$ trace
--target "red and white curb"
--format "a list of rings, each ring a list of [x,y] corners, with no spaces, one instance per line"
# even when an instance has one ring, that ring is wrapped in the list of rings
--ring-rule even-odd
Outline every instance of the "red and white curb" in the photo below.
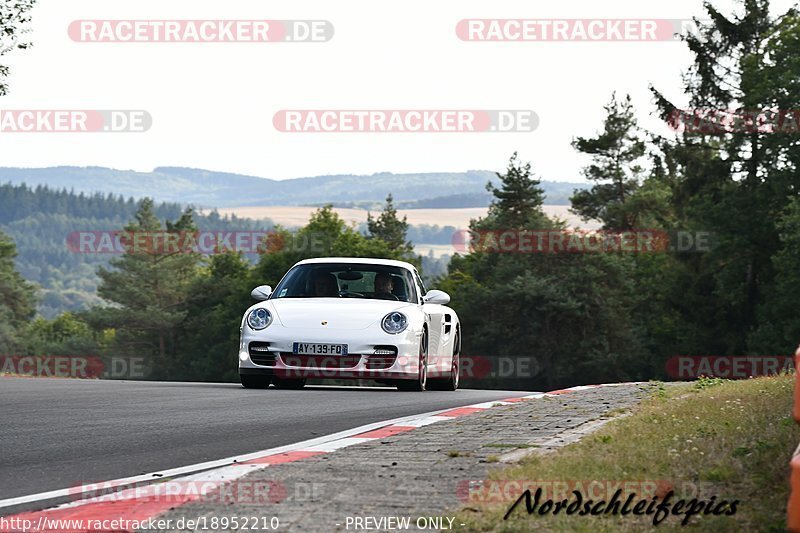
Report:
[[[353,445],[386,438],[424,426],[487,410],[497,406],[512,405],[519,402],[601,387],[617,386],[626,384],[602,384],[576,387],[431,412],[375,423],[286,446],[164,471],[20,497],[0,500],[0,509],[66,497],[76,500],[47,509],[7,516],[0,523],[11,524],[24,522],[30,525],[24,532],[57,531],[51,527],[55,521],[93,521],[143,522],[184,504],[200,500],[218,491],[228,484],[252,472],[276,465],[308,459]],[[23,530],[1,526],[0,533],[16,533]],[[61,527],[57,532],[84,531],[86,529],[65,529]],[[179,483],[164,483],[179,477]],[[87,497],[98,492],[102,491],[103,495]],[[115,532],[129,530],[116,528]]]

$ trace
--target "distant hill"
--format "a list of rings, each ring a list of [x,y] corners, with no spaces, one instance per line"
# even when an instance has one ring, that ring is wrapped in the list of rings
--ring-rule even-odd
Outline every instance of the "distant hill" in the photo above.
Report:
[[[399,206],[406,208],[466,207],[485,207],[491,198],[485,191],[486,182],[498,183],[494,172],[480,170],[457,173],[437,173],[403,174],[381,173],[370,175],[332,175],[282,180],[180,167],[160,167],[150,172],[139,172],[97,167],[59,167],[26,169],[22,168],[0,167],[0,183],[26,184],[30,186],[45,185],[55,189],[68,189],[76,192],[112,194],[139,199],[148,196],[162,202],[177,202],[203,207],[227,207],[257,205],[311,205],[329,203],[341,206],[372,206],[383,201],[388,193],[392,193]],[[546,203],[553,205],[566,205],[573,190],[586,184],[544,181],[542,185],[547,196]]]
[[[17,247],[16,266],[24,278],[39,285],[39,313],[48,318],[52,318],[62,312],[80,310],[99,303],[100,299],[96,294],[98,279],[96,273],[98,266],[106,266],[113,254],[76,253],[67,246],[70,233],[82,231],[111,231],[121,229],[132,220],[139,206],[133,199],[111,194],[77,194],[44,186],[30,187],[0,183],[0,230],[11,236]],[[225,231],[261,231],[270,229],[272,225],[269,220],[249,220],[233,217],[221,217],[216,211],[205,214],[195,214],[194,219],[199,229]],[[162,203],[155,206],[155,214],[161,219],[175,220],[182,214],[182,207],[177,203]]]

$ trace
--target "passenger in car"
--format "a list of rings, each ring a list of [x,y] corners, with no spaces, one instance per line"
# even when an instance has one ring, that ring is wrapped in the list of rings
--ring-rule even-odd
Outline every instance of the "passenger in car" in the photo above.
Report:
[[[393,300],[398,300],[398,297],[393,293],[394,283],[393,277],[391,275],[384,272],[378,272],[375,277],[374,284],[374,296],[377,298]]]

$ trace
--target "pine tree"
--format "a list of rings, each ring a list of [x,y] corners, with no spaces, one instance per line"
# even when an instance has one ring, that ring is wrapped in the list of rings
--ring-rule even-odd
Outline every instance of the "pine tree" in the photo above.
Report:
[[[690,110],[683,114],[666,95],[651,87],[661,118],[679,130],[674,141],[665,149],[673,167],[675,209],[684,228],[696,228],[714,232],[716,245],[712,252],[699,257],[681,258],[692,275],[688,278],[697,290],[692,296],[678,290],[685,308],[686,336],[706,339],[698,348],[706,353],[746,353],[748,334],[758,327],[756,311],[775,275],[774,255],[781,247],[776,221],[800,186],[799,151],[795,134],[771,133],[755,127],[736,127],[722,123],[712,130],[688,128],[681,131],[683,117],[734,117],[741,112],[771,114],[777,110],[795,110],[800,102],[796,81],[800,76],[800,63],[796,62],[799,27],[797,13],[793,8],[777,19],[770,17],[768,0],[743,0],[737,13],[727,16],[709,4],[704,5],[709,23],[698,23],[700,34],[684,38],[695,60],[684,78],[684,90],[689,99]]]
[[[261,282],[251,282],[251,268],[247,260],[238,253],[229,251],[209,257],[206,265],[192,283],[190,291],[197,296],[187,303],[186,334],[179,350],[180,367],[185,379],[214,381],[238,381],[237,367],[230,362],[236,360],[238,351],[239,327],[243,311],[253,303],[249,292]]]
[[[579,137],[571,143],[575,149],[592,157],[592,164],[584,169],[585,177],[596,184],[589,190],[577,190],[571,198],[572,210],[586,220],[601,220],[605,229],[621,231],[634,229],[637,224],[637,214],[629,200],[637,190],[642,169],[637,161],[645,155],[645,144],[638,136],[638,128],[630,96],[626,95],[624,100],[618,101],[614,93],[609,104],[603,107],[607,112],[602,133],[590,138]]]
[[[499,188],[489,183],[486,188],[496,197],[491,204],[486,222],[506,228],[520,228],[539,223],[546,219],[542,207],[544,199],[544,193],[540,185],[540,180],[534,176],[529,162],[524,164],[518,161],[518,155],[515,151],[509,161],[505,174],[496,173],[501,183]]]
[[[157,245],[151,250],[131,247],[121,256],[110,261],[112,269],[100,268],[98,274],[101,281],[97,291],[100,297],[116,305],[100,310],[95,310],[94,317],[101,327],[114,327],[117,332],[118,348],[125,353],[148,354],[155,358],[154,366],[158,371],[167,372],[171,359],[178,349],[188,302],[191,298],[190,284],[197,274],[200,259],[197,253],[171,250]],[[165,230],[154,212],[153,200],[145,199],[141,203],[134,221],[124,228],[133,241],[140,235],[154,235],[161,239],[168,233],[195,231],[191,210],[187,209],[175,223],[167,222]]]
[[[35,303],[35,290],[33,286],[24,280],[15,268],[14,259],[16,255],[16,248],[14,242],[4,233],[0,232],[0,354],[11,354],[22,349],[25,343],[21,333],[27,322],[33,318]]]
[[[413,254],[413,247],[411,243],[407,241],[407,232],[409,226],[406,215],[401,220],[397,215],[397,211],[393,204],[393,197],[391,193],[386,197],[386,202],[381,213],[377,218],[373,218],[371,214],[368,214],[367,225],[370,238],[382,240],[401,255],[409,255]]]

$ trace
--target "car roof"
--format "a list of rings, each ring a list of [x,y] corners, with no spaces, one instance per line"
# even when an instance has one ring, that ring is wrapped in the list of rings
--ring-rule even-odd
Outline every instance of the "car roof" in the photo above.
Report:
[[[327,263],[355,263],[394,266],[404,268],[416,273],[416,267],[408,262],[388,259],[372,258],[344,257],[323,257],[319,258],[315,258],[302,260],[295,264],[295,266],[304,264]]]

